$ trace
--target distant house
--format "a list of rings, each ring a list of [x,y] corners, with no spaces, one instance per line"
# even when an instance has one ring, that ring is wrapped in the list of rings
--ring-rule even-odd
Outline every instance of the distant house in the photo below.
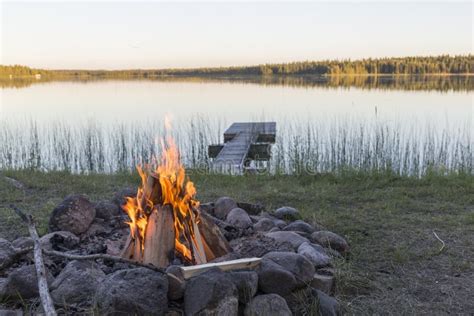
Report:
[[[36,80],[40,80],[41,78],[41,74],[35,74],[35,78]]]

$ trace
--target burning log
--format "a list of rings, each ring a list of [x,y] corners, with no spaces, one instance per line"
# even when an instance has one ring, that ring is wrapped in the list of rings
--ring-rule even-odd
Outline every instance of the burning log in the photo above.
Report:
[[[202,237],[207,260],[210,261],[214,259],[222,256],[232,251],[232,249],[220,230],[219,228],[208,214],[201,211],[198,224],[199,231],[201,232]]]
[[[152,264],[158,267],[165,267],[169,265],[174,258],[175,242],[175,235],[172,209],[168,204],[166,206],[159,206],[154,208],[148,219],[145,235],[145,247],[143,250],[143,263],[148,264]]]
[[[130,234],[121,257],[139,262],[152,264],[157,267],[167,267],[175,257],[179,257],[185,264],[204,264],[213,259],[228,253],[231,249],[229,245],[217,226],[213,222],[201,214],[198,209],[199,203],[195,198],[196,190],[193,183],[186,178],[185,170],[180,161],[178,149],[171,138],[167,138],[167,146],[163,145],[163,152],[161,162],[155,169],[148,168],[144,171],[141,167],[137,167],[143,184],[138,189],[136,198],[129,198],[123,208],[130,217]]]

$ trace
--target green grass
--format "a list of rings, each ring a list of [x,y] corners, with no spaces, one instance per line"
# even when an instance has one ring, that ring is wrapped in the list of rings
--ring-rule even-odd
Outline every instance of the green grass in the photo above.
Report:
[[[233,197],[237,200],[262,203],[270,210],[285,205],[299,208],[305,220],[316,222],[346,237],[351,246],[351,255],[345,260],[336,260],[337,287],[336,295],[341,301],[345,311],[351,314],[462,314],[474,310],[474,223],[474,180],[472,176],[462,175],[443,176],[429,175],[420,179],[386,174],[348,173],[341,175],[289,176],[244,176],[206,175],[191,172],[191,179],[196,183],[199,198],[203,203],[224,195]],[[8,206],[11,202],[34,214],[42,234],[46,232],[48,216],[56,204],[70,193],[85,193],[92,200],[110,199],[116,190],[129,186],[135,187],[138,183],[138,176],[128,174],[106,175],[74,175],[58,172],[47,173],[23,171],[0,172],[0,237],[12,239],[28,233]],[[16,179],[25,185],[25,191],[13,187],[3,176]],[[433,231],[447,244],[441,253],[441,244],[434,236]]]

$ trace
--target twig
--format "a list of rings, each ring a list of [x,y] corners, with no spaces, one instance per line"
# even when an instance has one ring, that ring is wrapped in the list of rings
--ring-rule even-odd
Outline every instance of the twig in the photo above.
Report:
[[[46,271],[43,260],[41,246],[39,238],[33,219],[31,215],[27,215],[14,205],[9,205],[28,226],[29,233],[34,242],[34,259],[37,277],[38,286],[40,297],[44,311],[47,316],[56,316],[57,314],[55,309],[49,292],[47,280],[46,275]]]
[[[437,240],[439,240],[442,244],[441,248],[439,249],[438,253],[440,253],[444,250],[445,246],[445,242],[441,239],[439,237],[433,229],[433,233]]]
[[[150,264],[148,264],[137,262],[120,257],[103,254],[81,255],[70,254],[52,250],[42,250],[46,255],[62,257],[67,259],[74,260],[93,260],[100,259],[107,260],[124,263],[133,265],[147,268],[160,273],[166,273],[164,269],[156,267]]]

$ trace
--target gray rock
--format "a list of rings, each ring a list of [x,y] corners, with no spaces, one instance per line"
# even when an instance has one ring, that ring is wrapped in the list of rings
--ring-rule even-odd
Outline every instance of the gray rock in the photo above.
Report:
[[[125,214],[123,210],[116,204],[111,202],[105,201],[99,201],[95,206],[96,213],[96,217],[104,220],[109,221],[114,218],[121,216],[121,215]]]
[[[320,268],[325,267],[331,264],[331,258],[323,252],[318,251],[318,245],[313,245],[309,243],[305,242],[300,245],[297,252],[307,258],[315,267],[316,268]]]
[[[150,315],[164,315],[167,310],[168,299],[167,301],[168,283],[167,277],[162,274],[146,268],[137,268],[135,269],[120,270],[107,276],[97,289],[95,298],[95,302],[99,309],[99,313],[111,315],[127,314]]]
[[[291,252],[271,252],[266,254],[263,258],[268,259],[283,267],[286,270],[292,273],[295,277],[298,286],[304,286],[309,283],[312,279],[315,273],[315,269],[313,265],[308,259],[301,255]]]
[[[233,208],[228,214],[226,218],[227,223],[231,224],[233,226],[241,229],[245,229],[251,226],[252,225],[252,221],[246,211],[240,208]]]
[[[220,219],[225,220],[229,212],[233,209],[238,207],[236,202],[232,199],[228,197],[221,197],[215,202],[214,207],[214,213],[216,217]]]
[[[258,287],[258,274],[254,271],[236,271],[234,272],[230,272],[229,275],[232,281],[238,290],[239,302],[245,304],[249,302],[255,295],[257,291]]]
[[[255,234],[255,235],[247,237],[232,240],[230,244],[234,251],[234,252],[238,254],[240,258],[261,257],[267,253],[273,251],[294,251],[293,247],[290,243],[286,242],[279,242],[272,238],[259,234]]]
[[[277,264],[273,261],[268,259],[263,259],[257,271],[258,275],[258,284],[259,290],[265,293],[273,293],[281,295],[286,295],[292,292],[297,286],[297,282],[295,276],[290,272],[281,266]]]
[[[318,315],[319,308],[317,298],[313,295],[311,287],[304,287],[298,289],[287,295],[283,297],[287,303],[293,315]]]
[[[182,299],[184,295],[186,284],[183,273],[179,265],[171,265],[166,269],[168,280],[168,299],[174,301]]]
[[[53,211],[49,221],[49,230],[52,231],[60,231],[59,230],[72,232],[77,235],[86,232],[94,219],[96,214],[95,206],[84,196],[80,195],[70,195],[56,207]]]
[[[14,270],[9,274],[5,286],[4,284],[5,293],[12,298],[24,299],[28,299],[32,298],[39,297],[39,292],[38,288],[36,270],[34,264],[30,265],[26,265]],[[46,269],[48,285],[51,285],[54,279],[50,272]]]
[[[15,250],[11,243],[7,240],[0,238],[0,263],[7,265],[8,265],[13,262],[14,258],[15,258],[16,254]]]
[[[278,219],[274,220],[274,222],[275,226],[279,228],[280,229],[285,228],[283,227],[287,226],[287,223],[283,220]]]
[[[297,209],[290,207],[285,206],[280,208],[279,208],[273,212],[273,214],[276,218],[292,221],[299,219],[300,217],[299,211]]]
[[[184,309],[186,315],[237,315],[238,311],[238,290],[228,275],[218,269],[212,269],[191,279],[187,282],[184,299]]]
[[[246,307],[244,311],[244,316],[291,316],[292,314],[285,300],[280,296],[276,294],[266,294],[254,297]]]
[[[334,284],[334,277],[331,275],[321,274],[317,272],[316,272],[313,277],[313,281],[312,279],[311,284],[312,287],[321,291],[329,295],[333,292]]]
[[[91,302],[96,290],[96,289],[105,277],[105,275],[95,262],[85,261],[70,261],[57,277],[51,286],[51,296],[55,304],[62,305],[62,304],[67,305],[78,304],[86,302]]]
[[[58,250],[57,247],[60,244],[61,248],[72,249],[79,244],[80,240],[77,236],[72,233],[68,231],[57,231],[45,235],[40,238],[40,242],[42,249],[49,250]]]
[[[258,215],[265,211],[265,207],[263,205],[259,204],[255,204],[243,202],[237,202],[237,206],[240,208],[244,209],[248,214],[253,215]]]
[[[119,208],[120,207],[126,203],[128,197],[129,198],[135,198],[137,193],[137,189],[135,188],[123,188],[115,193],[112,199],[112,203],[116,204]]]
[[[289,224],[282,229],[284,231],[297,231],[306,233],[310,234],[314,232],[315,230],[315,228],[311,225],[301,220],[297,220]]]
[[[274,222],[270,219],[266,218],[262,218],[258,220],[253,226],[256,231],[268,231],[275,227],[275,226]]]
[[[265,234],[265,236],[275,239],[278,242],[287,242],[291,244],[295,250],[303,243],[305,242],[309,242],[310,241],[306,238],[305,238],[294,232],[284,231],[277,231],[273,232],[270,232]]]
[[[319,311],[321,316],[337,316],[339,313],[339,305],[336,299],[333,298],[321,291],[316,289],[313,289],[313,295],[318,298],[319,306]]]
[[[19,249],[24,249],[35,246],[34,245],[34,242],[32,238],[30,237],[19,237],[12,242],[12,246]]]
[[[333,249],[337,251],[343,255],[347,254],[349,251],[349,246],[344,238],[332,232],[328,231],[320,231],[312,233],[311,237],[312,241],[321,245],[325,247]]]
[[[280,228],[276,227],[271,228],[268,232],[276,232],[280,231]]]

